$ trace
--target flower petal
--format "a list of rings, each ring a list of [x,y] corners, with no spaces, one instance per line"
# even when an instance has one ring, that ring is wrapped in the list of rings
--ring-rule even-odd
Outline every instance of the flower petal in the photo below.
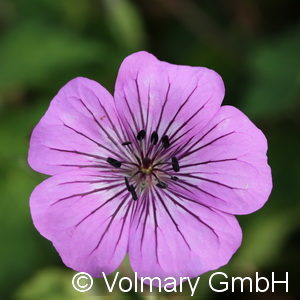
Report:
[[[169,276],[179,279],[179,277],[194,277],[206,272],[217,268],[227,263],[240,245],[242,236],[240,227],[235,217],[221,212],[216,211],[199,203],[179,194],[173,194],[167,191],[162,194],[158,191],[154,191],[152,195],[143,199],[134,217],[130,232],[129,245],[129,254],[131,266],[137,273],[139,277],[145,276],[156,277],[163,279]]]
[[[116,107],[123,124],[131,131],[133,135],[143,129],[147,132],[148,141],[155,130],[160,138],[164,135],[168,135],[172,143],[183,137],[188,138],[193,135],[202,128],[219,108],[224,96],[224,87],[223,82],[220,76],[212,70],[202,67],[179,66],[160,61],[150,54],[146,52],[138,52],[127,57],[123,62],[120,68],[116,83],[114,98],[116,103]]]
[[[115,156],[119,159],[128,155],[125,148],[121,146],[122,141],[121,130],[119,130],[119,124],[116,115],[112,96],[100,85],[96,82],[85,78],[76,78],[65,85],[53,99],[47,111],[33,131],[30,142],[29,155],[28,160],[30,165],[34,170],[51,175],[89,165],[101,164],[109,156]]]
[[[129,225],[132,208],[132,201],[128,194],[124,183],[97,171],[73,171],[53,176],[36,187],[30,198],[30,207],[34,225],[42,235],[51,241],[59,253],[64,263],[69,267],[75,270],[87,272],[96,277],[100,277],[102,271],[107,274],[112,272],[120,265],[127,251]]]
[[[181,168],[177,176],[181,179],[176,183],[175,189],[179,190],[185,188],[185,193],[200,202],[228,213],[237,214],[245,214],[250,213],[262,207],[269,197],[272,187],[271,171],[266,159],[267,145],[266,139],[262,132],[239,110],[230,106],[223,106],[205,128],[199,132],[198,137],[185,146],[183,150],[178,153],[177,158],[179,159]]]

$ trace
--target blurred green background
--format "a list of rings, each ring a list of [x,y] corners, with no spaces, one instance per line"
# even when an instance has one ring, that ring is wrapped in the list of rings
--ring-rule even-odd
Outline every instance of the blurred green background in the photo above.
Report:
[[[208,289],[207,274],[196,294],[195,299],[221,299],[227,297],[238,299],[242,296],[246,299],[300,299],[299,279],[300,259],[300,199],[299,195],[300,177],[300,58],[300,38],[299,1],[285,0],[221,0],[217,1],[167,0],[101,0],[0,0],[0,192],[0,234],[1,238],[0,255],[0,298],[23,300],[95,299],[92,293],[82,294],[72,290],[71,281],[73,272],[64,267],[50,243],[39,235],[32,224],[28,204],[31,190],[45,177],[32,171],[27,164],[27,150],[31,130],[46,110],[52,98],[63,84],[77,76],[85,76],[96,80],[112,91],[118,68],[123,58],[132,52],[143,49],[150,51],[161,59],[177,64],[199,65],[213,68],[223,76],[226,88],[225,103],[236,106],[248,115],[265,133],[269,142],[269,161],[273,171],[274,188],[269,201],[263,209],[251,215],[239,217],[244,233],[244,243],[227,267],[220,269],[234,276],[253,276],[256,271],[269,277],[273,270],[279,279],[284,279],[284,272],[289,271],[289,293],[285,294],[283,288],[276,289],[276,293],[257,294],[253,293],[213,293]],[[117,292],[107,297],[114,299],[142,299],[146,296],[135,294],[121,294]],[[158,299],[188,299],[188,294],[162,295]],[[133,274],[126,261],[119,270],[124,274]]]

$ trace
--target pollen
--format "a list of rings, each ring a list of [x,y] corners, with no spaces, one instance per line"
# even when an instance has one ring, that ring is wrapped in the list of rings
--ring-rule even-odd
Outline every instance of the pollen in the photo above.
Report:
[[[152,167],[146,168],[142,167],[141,170],[141,172],[147,175],[151,174],[152,172]]]

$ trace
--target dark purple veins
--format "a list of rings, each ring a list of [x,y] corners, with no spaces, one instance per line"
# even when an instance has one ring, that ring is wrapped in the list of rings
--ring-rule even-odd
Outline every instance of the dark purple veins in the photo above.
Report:
[[[130,115],[134,123],[128,130],[122,127],[120,132],[115,129],[116,137],[112,136],[98,121],[97,123],[101,131],[108,137],[109,145],[95,140],[80,131],[65,125],[68,129],[73,131],[82,136],[109,153],[109,157],[71,150],[50,148],[55,151],[69,152],[87,157],[96,163],[80,165],[67,164],[63,166],[86,168],[100,168],[99,177],[103,178],[87,182],[104,184],[99,188],[94,188],[84,193],[77,194],[57,200],[54,204],[72,197],[83,196],[104,191],[116,190],[114,193],[110,193],[104,204],[92,211],[90,215],[114,199],[121,199],[109,222],[108,228],[118,212],[122,211],[123,217],[122,232],[127,217],[131,216],[129,212],[140,214],[137,226],[143,223],[145,229],[147,217],[153,214],[157,230],[156,209],[158,202],[170,217],[177,230],[180,230],[173,218],[166,202],[172,203],[192,216],[211,230],[215,234],[214,230],[184,205],[184,203],[196,203],[186,191],[196,190],[205,195],[220,201],[224,201],[221,196],[213,194],[200,185],[195,184],[196,180],[213,184],[228,188],[235,188],[214,180],[209,179],[192,171],[194,166],[209,164],[215,164],[230,160],[237,160],[233,157],[225,159],[196,161],[188,158],[194,153],[201,150],[233,133],[229,132],[213,139],[207,138],[218,126],[217,124],[202,135],[197,137],[190,134],[192,128],[187,128],[190,120],[200,112],[203,107],[199,108],[194,114],[177,128],[173,128],[175,120],[180,111],[189,100],[189,98],[182,104],[174,116],[162,131],[161,122],[164,108],[168,98],[168,92],[162,109],[157,126],[149,123],[147,110],[147,119],[141,112],[141,123],[136,121],[135,116],[130,109]],[[92,117],[96,119],[92,112],[81,102]],[[99,246],[105,233],[101,237],[95,249]],[[108,114],[106,114],[112,125]]]
[[[168,189],[168,180],[177,181],[178,177],[165,170],[168,164],[175,172],[179,172],[180,169],[177,157],[173,156],[171,158],[171,162],[166,159],[161,158],[163,155],[171,145],[168,135],[163,135],[159,144],[159,137],[157,131],[153,131],[149,139],[146,139],[146,130],[139,130],[136,136],[136,141],[141,141],[145,139],[145,145],[128,140],[120,143],[124,146],[130,145],[130,147],[126,149],[132,153],[132,160],[127,162],[124,156],[124,162],[111,157],[106,158],[106,161],[115,168],[118,168],[123,176],[126,189],[131,195],[133,200],[137,200],[144,190],[149,189],[149,187],[163,189]]]
[[[124,191],[129,192],[128,196],[134,200],[151,198],[158,193],[164,194],[164,200],[169,195],[175,195],[175,191],[186,190],[194,188],[206,194],[208,193],[199,187],[191,183],[189,179],[198,179],[204,181],[209,181],[203,177],[197,176],[192,173],[181,173],[182,169],[191,167],[195,165],[211,163],[216,163],[219,161],[209,161],[190,163],[188,164],[181,161],[185,158],[223,137],[222,136],[203,145],[199,144],[204,137],[201,137],[195,141],[193,135],[190,139],[180,142],[180,140],[184,133],[180,133],[180,135],[176,136],[179,131],[184,128],[186,124],[182,126],[174,133],[169,136],[167,132],[173,122],[173,118],[160,139],[158,132],[158,126],[151,134],[148,139],[146,130],[143,129],[139,131],[136,123],[136,134],[128,135],[123,133],[123,137],[119,137],[121,145],[126,146],[130,145],[130,147],[121,148],[119,153],[111,151],[116,158],[110,157],[106,158],[107,163],[114,167],[113,169],[106,168],[107,173],[113,172],[114,178],[120,178],[125,187]],[[215,128],[211,128],[204,136],[208,135]],[[215,184],[221,184],[216,181],[210,181]],[[144,128],[148,126],[143,124]],[[119,169],[118,172],[115,168]]]

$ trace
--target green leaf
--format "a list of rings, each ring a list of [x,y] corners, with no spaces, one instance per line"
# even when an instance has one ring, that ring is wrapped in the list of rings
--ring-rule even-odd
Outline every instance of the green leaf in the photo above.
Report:
[[[72,33],[54,27],[48,28],[37,23],[26,24],[8,32],[2,39],[0,45],[0,93],[12,90],[13,92],[19,87],[35,87],[47,83],[47,79],[57,76],[66,70],[72,69],[83,66],[85,64],[97,61],[103,51],[101,44],[82,39]]]
[[[243,243],[232,263],[230,266],[237,269],[254,270],[265,268],[273,264],[275,260],[279,259],[286,242],[290,235],[298,226],[299,215],[299,211],[285,209],[285,211],[273,211],[269,208],[263,210],[258,214],[251,216],[251,223],[245,226]],[[273,197],[272,201],[276,201],[274,197]]]
[[[57,269],[53,268],[49,268],[38,272],[35,276],[26,282],[19,288],[15,294],[15,299],[18,300],[63,300],[67,299],[70,300],[84,300],[91,299],[92,297],[90,292],[84,293],[77,292],[72,286],[72,276],[72,272],[65,270]]]
[[[0,188],[1,192],[0,211],[1,226],[0,229],[1,242],[4,246],[0,248],[1,265],[0,280],[0,291],[5,297],[25,278],[35,270],[41,266],[51,263],[56,263],[60,260],[57,255],[53,256],[54,252],[50,242],[43,238],[39,234],[33,226],[29,210],[29,200],[30,194],[33,189],[45,176],[32,171],[27,164],[27,153],[30,129],[40,116],[40,111],[43,105],[32,108],[8,110],[0,114],[0,134],[1,138],[0,157],[0,171],[1,175]],[[7,282],[6,278],[10,278]]]
[[[145,35],[142,20],[137,9],[130,1],[126,0],[105,0],[104,2],[106,7],[107,15],[107,22],[109,27],[118,43],[124,47],[124,44],[128,49],[133,50],[139,49],[144,46],[145,39]]]
[[[246,89],[244,98],[242,102],[242,106],[245,113],[255,118],[274,117],[285,115],[295,107],[299,100],[300,86],[300,59],[299,61],[300,45],[299,39],[300,29],[293,32],[289,32],[263,43],[255,49],[250,55],[248,59],[248,64],[251,76],[252,76]]]

